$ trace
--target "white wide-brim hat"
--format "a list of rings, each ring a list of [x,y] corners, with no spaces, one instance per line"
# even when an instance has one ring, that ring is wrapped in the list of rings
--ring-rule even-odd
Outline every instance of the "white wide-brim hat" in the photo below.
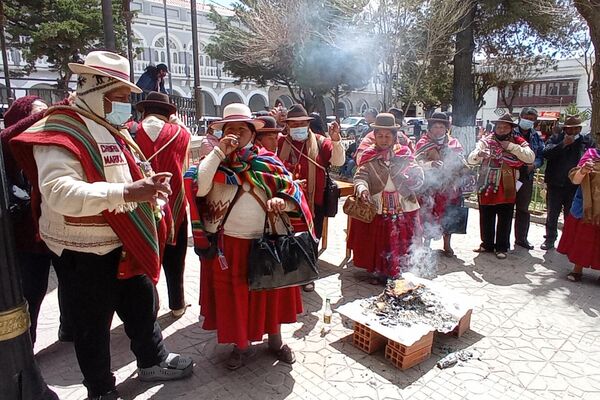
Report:
[[[112,52],[104,51],[92,51],[87,55],[83,64],[77,63],[69,63],[68,65],[71,71],[77,75],[84,74],[89,74],[109,77],[117,80],[130,87],[132,93],[140,93],[143,91],[138,86],[130,82],[130,67],[128,59]]]
[[[265,122],[261,120],[252,118],[252,113],[249,107],[241,103],[233,103],[226,106],[223,111],[223,119],[214,122],[209,126],[215,130],[222,130],[224,125],[227,123],[236,122],[243,122],[251,124],[257,129],[261,129],[265,124]]]

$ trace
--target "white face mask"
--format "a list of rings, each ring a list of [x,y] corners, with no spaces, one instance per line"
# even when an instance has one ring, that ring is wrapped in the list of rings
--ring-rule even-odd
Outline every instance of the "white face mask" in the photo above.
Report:
[[[520,119],[519,123],[519,127],[524,130],[529,130],[534,127],[534,122],[526,119]]]
[[[124,123],[128,121],[131,115],[131,103],[124,103],[120,102],[112,101],[112,112],[105,114],[105,119],[110,123],[117,126],[123,125]]]
[[[249,141],[247,144],[240,149],[241,150],[249,149],[253,147],[253,145],[252,141]]]
[[[291,138],[296,141],[305,141],[308,137],[308,127],[299,127],[295,128],[291,128],[289,129]]]

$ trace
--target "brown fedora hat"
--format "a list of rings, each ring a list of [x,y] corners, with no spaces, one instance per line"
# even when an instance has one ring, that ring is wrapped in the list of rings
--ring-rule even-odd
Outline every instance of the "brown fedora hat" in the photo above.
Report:
[[[396,130],[402,127],[396,124],[396,120],[394,115],[390,113],[379,113],[376,117],[375,123],[371,125],[372,128],[377,129],[385,129]]]
[[[286,121],[309,121],[315,119],[312,117],[308,116],[308,114],[305,108],[300,104],[293,104],[289,109],[287,115]]]
[[[503,116],[496,120],[490,121],[495,124],[500,122],[503,123],[507,123],[517,127],[518,123],[513,120],[509,113],[505,113]]]
[[[153,91],[148,94],[144,100],[137,103],[136,106],[136,111],[143,112],[146,107],[155,107],[164,109],[168,110],[172,114],[176,113],[177,107],[171,103],[168,95],[160,92]]]
[[[436,112],[432,114],[432,115],[428,120],[428,124],[431,125],[431,124],[436,122],[440,122],[444,124],[448,127],[450,123],[447,114],[440,112]]]
[[[276,133],[280,132],[284,129],[279,127],[278,128],[275,118],[274,118],[270,116],[261,116],[256,118],[256,120],[259,120],[264,122],[264,127],[257,129],[258,134],[259,133]]]
[[[568,115],[570,116],[566,116],[565,122],[563,126],[563,128],[572,127],[584,127],[583,122],[580,116],[576,115]]]

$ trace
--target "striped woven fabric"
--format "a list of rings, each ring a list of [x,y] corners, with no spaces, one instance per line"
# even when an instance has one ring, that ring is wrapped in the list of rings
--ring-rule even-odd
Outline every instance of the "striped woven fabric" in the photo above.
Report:
[[[106,181],[103,160],[96,141],[75,109],[71,110],[62,109],[53,112],[13,140],[11,144],[31,182],[35,182],[33,201],[40,202],[37,174],[37,169],[33,155],[33,146],[58,146],[72,153],[80,162],[89,183]],[[160,255],[166,232],[163,224],[157,224],[152,207],[149,203],[138,203],[133,211],[116,213],[105,210],[103,215],[122,242],[124,250],[128,256],[126,271],[120,277],[126,278],[140,274],[147,274],[156,284],[158,280],[160,268]],[[115,138],[120,143],[133,180],[143,179],[143,175],[136,163],[134,158],[120,139]]]

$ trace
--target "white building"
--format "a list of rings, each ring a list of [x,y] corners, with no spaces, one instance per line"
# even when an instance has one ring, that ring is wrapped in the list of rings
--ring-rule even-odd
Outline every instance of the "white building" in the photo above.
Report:
[[[209,1],[197,0],[198,40],[200,47],[199,61],[204,105],[204,116],[221,116],[223,107],[234,102],[246,103],[254,111],[263,110],[278,99],[288,106],[293,102],[287,89],[275,86],[261,87],[250,81],[242,82],[239,86],[233,83],[235,78],[224,72],[222,64],[212,59],[203,51],[214,32],[214,27],[208,17],[211,3],[222,15],[231,15],[231,10],[215,5]],[[167,80],[165,86],[172,94],[184,97],[191,97],[194,83],[193,70],[191,15],[189,0],[167,0],[167,14],[169,33],[169,51],[171,58],[171,89]],[[134,47],[137,53],[134,63],[134,71],[136,81],[149,64],[167,63],[167,53],[163,0],[132,0],[130,9],[138,13],[131,26],[136,40]],[[50,101],[56,100],[50,91],[56,82],[56,73],[52,71],[44,60],[40,60],[37,65],[37,71],[28,76],[15,78],[11,82],[17,98],[30,93],[40,95]],[[340,99],[337,107],[343,115],[358,115],[370,107],[382,109],[381,93],[372,82],[365,90]],[[21,69],[25,64],[19,51],[13,49],[8,52],[11,69]],[[334,114],[334,105],[332,99],[326,98],[327,115]],[[74,89],[74,79],[70,86]]]
[[[591,110],[591,103],[588,94],[588,76],[583,65],[583,60],[568,59],[558,61],[556,70],[550,70],[544,73],[520,89],[513,101],[513,116],[517,116],[523,107],[531,106],[537,109],[538,113],[547,112],[564,112],[566,106],[575,103],[580,111]],[[493,120],[506,113],[508,109],[502,100],[497,88],[492,88],[484,95],[485,105],[479,110],[477,117],[482,120],[484,125],[489,120]]]

